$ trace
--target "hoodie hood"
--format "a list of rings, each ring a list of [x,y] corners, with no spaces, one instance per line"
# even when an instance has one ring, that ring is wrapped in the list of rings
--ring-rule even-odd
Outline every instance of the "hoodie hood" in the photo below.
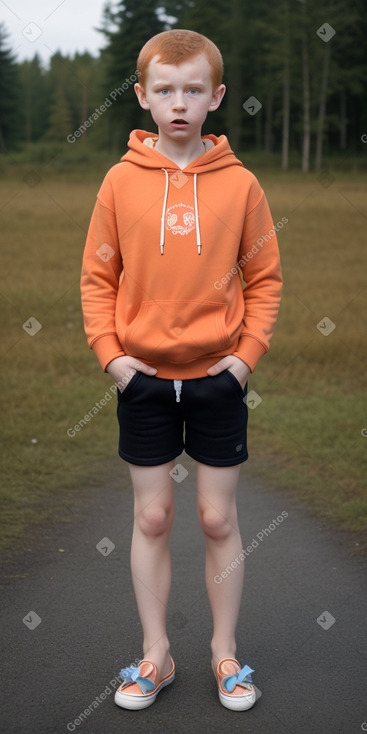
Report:
[[[121,163],[128,162],[147,169],[160,169],[165,175],[165,186],[161,219],[160,243],[159,244],[161,255],[164,255],[165,233],[165,221],[171,174],[178,171],[188,175],[193,174],[194,205],[196,229],[196,243],[198,255],[200,255],[202,247],[198,201],[198,175],[231,166],[244,166],[235,156],[229,145],[227,138],[223,135],[218,138],[213,135],[203,136],[202,140],[205,147],[205,141],[210,141],[210,148],[197,158],[188,164],[184,169],[180,169],[173,161],[167,158],[155,149],[155,143],[158,139],[158,136],[143,130],[133,130],[130,135],[128,143],[129,151],[121,159]]]
[[[158,139],[157,134],[141,130],[135,130],[131,132],[128,143],[129,151],[121,158],[121,162],[130,162],[142,167],[147,168],[160,169],[164,168],[168,171],[174,171],[181,170],[173,161],[163,155],[154,148],[154,144]],[[205,152],[183,169],[187,173],[198,174],[229,167],[233,165],[243,167],[243,165],[236,157],[230,147],[226,136],[222,135],[219,137],[212,135],[202,136],[203,141],[209,140],[212,144],[211,148]]]

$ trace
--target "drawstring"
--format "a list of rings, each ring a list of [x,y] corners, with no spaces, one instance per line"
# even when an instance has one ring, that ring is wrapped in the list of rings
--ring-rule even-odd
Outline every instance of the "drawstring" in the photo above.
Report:
[[[197,174],[194,174],[194,199],[195,213],[196,225],[197,241],[198,255],[202,254],[201,253],[201,240],[199,220],[198,206],[197,191]]]
[[[180,398],[182,389],[182,380],[174,380],[173,383],[174,383],[174,387],[176,394],[176,402],[180,402]]]
[[[166,169],[162,168],[165,174],[165,191],[162,212],[161,220],[160,239],[160,250],[162,256],[164,254],[165,232],[165,223],[167,203],[169,188],[169,175]],[[202,254],[201,253],[201,235],[200,230],[198,206],[197,187],[197,174],[194,174],[194,199],[195,221],[198,255]]]
[[[168,173],[166,169],[162,169],[165,173],[165,191],[163,207],[162,212],[161,222],[160,241],[160,249],[161,255],[163,255],[164,249],[165,227],[165,221],[167,201],[168,196],[169,184],[169,177]]]

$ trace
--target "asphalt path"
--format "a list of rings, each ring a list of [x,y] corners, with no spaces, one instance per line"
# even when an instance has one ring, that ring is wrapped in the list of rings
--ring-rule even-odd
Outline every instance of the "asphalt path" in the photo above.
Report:
[[[118,459],[106,472],[106,481],[82,490],[78,504],[72,503],[61,520],[3,565],[1,626],[2,642],[1,731],[7,734],[64,734],[69,731],[94,734],[121,734],[125,732],[160,732],[228,734],[239,731],[248,734],[357,734],[367,730],[366,622],[367,618],[366,558],[353,554],[353,542],[348,534],[332,530],[285,495],[271,490],[262,480],[252,478],[248,464],[242,465],[238,493],[239,517],[245,555],[245,583],[237,636],[239,661],[256,669],[253,677],[259,699],[250,711],[232,712],[221,706],[210,664],[211,615],[204,584],[204,542],[196,515],[195,463],[184,454],[176,460],[188,473],[179,468],[175,488],[176,512],[171,542],[173,579],[168,615],[168,629],[177,672],[175,682],[162,691],[150,709],[133,712],[116,707],[113,700],[119,670],[142,657],[140,623],[136,611],[129,566],[133,503],[127,467]]]

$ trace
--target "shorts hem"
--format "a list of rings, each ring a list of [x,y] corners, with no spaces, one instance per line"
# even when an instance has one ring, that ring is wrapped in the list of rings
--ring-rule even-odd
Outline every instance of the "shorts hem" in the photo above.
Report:
[[[249,456],[247,452],[242,457],[238,457],[230,459],[221,459],[215,458],[211,459],[199,455],[194,452],[189,451],[185,448],[187,455],[199,462],[207,465],[221,467],[230,466],[234,466],[244,462],[248,460]]]
[[[184,447],[181,448],[165,457],[155,458],[144,458],[140,459],[131,456],[119,450],[118,449],[118,453],[119,457],[129,463],[140,466],[156,466],[167,463],[178,457],[183,451]]]

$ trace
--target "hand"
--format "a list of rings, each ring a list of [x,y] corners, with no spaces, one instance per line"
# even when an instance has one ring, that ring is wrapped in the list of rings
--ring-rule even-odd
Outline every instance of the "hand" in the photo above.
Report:
[[[118,357],[114,359],[107,365],[106,370],[114,380],[121,393],[124,390],[132,378],[136,371],[140,371],[148,375],[153,376],[157,373],[157,370],[130,356],[124,355],[125,356]]]
[[[227,369],[235,376],[243,390],[245,386],[251,371],[248,365],[240,358],[234,355],[228,355],[210,367],[207,371],[208,375],[214,376]]]

